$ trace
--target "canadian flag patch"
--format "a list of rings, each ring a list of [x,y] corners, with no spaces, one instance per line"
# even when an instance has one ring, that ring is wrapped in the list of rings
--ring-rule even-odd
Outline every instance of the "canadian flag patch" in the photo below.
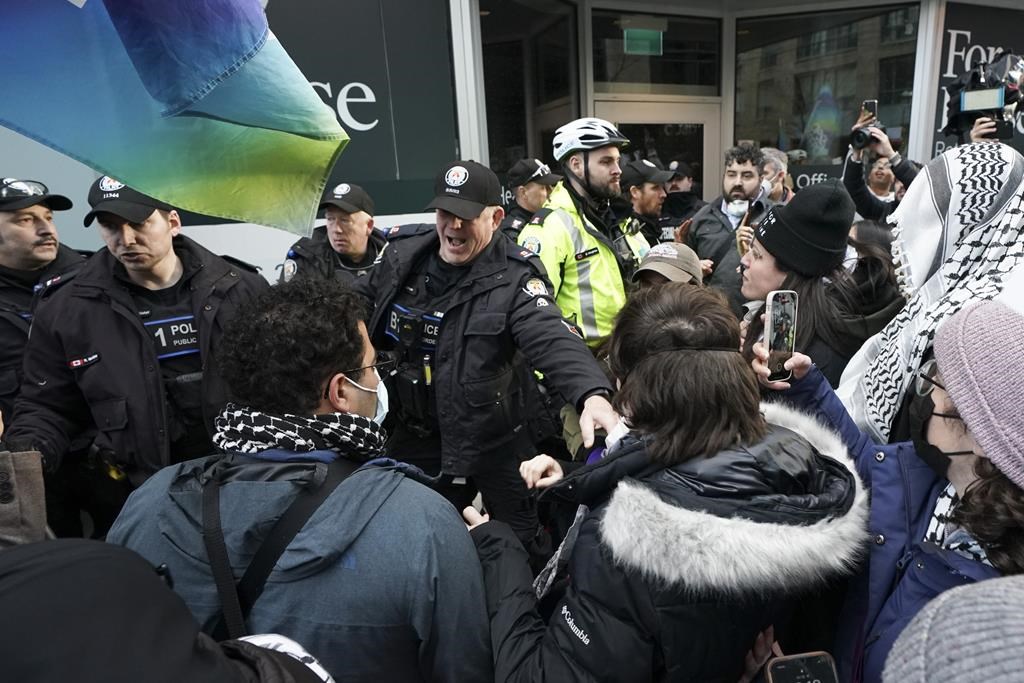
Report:
[[[96,362],[100,359],[100,355],[97,352],[84,357],[71,359],[66,363],[69,368],[76,369],[81,368],[92,364]]]

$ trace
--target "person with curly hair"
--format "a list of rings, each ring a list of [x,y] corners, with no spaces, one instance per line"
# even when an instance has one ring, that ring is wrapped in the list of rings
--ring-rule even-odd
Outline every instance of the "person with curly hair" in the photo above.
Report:
[[[305,645],[338,680],[424,681],[484,681],[493,677],[481,572],[469,537],[454,507],[425,485],[426,478],[418,469],[383,458],[386,435],[381,426],[389,404],[375,350],[367,335],[362,300],[338,281],[299,278],[275,287],[244,308],[227,328],[218,358],[233,401],[217,416],[214,442],[226,454],[187,462],[159,471],[131,496],[107,539],[136,551],[155,565],[166,565],[176,589],[207,633],[217,638],[265,632],[281,633]]]
[[[808,356],[797,354],[785,364],[792,372],[792,382],[767,383],[766,349],[756,344],[753,367],[767,387],[780,390],[784,402],[811,412],[841,434],[871,491],[870,554],[860,575],[851,586],[840,622],[837,657],[843,677],[856,681],[880,681],[886,656],[900,633],[929,600],[948,589],[994,577],[1024,573],[1024,415],[1017,406],[1024,391],[1024,316],[999,301],[974,301],[940,325],[934,339],[935,358],[923,364],[916,376],[909,408],[910,441],[881,446],[859,429]]]

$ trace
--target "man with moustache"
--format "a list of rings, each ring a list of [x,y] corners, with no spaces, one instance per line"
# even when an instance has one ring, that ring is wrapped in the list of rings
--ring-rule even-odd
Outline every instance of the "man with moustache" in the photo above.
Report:
[[[92,209],[84,219],[87,227],[95,220],[107,248],[94,254],[71,282],[50,285],[43,293],[32,324],[31,341],[26,350],[22,388],[5,441],[19,450],[40,450],[47,470],[56,468],[77,436],[94,428],[93,455],[114,483],[109,496],[124,496],[163,466],[212,453],[213,420],[228,399],[214,356],[224,327],[239,305],[269,287],[261,275],[220,258],[180,233],[181,221],[175,208],[136,191],[105,175],[92,184],[88,197]],[[96,521],[100,527],[113,520]],[[124,501],[111,500],[112,508]]]
[[[520,233],[519,244],[537,254],[544,266],[553,286],[553,296],[564,316],[578,328],[589,346],[594,349],[610,334],[615,317],[626,301],[627,283],[650,246],[635,224],[627,227],[617,222],[609,201],[620,195],[620,150],[629,143],[628,139],[609,122],[598,118],[581,118],[558,128],[553,139],[553,156],[561,163],[564,180],[556,186],[547,203]]]
[[[291,247],[283,265],[280,282],[287,282],[296,277],[335,278],[349,286],[356,278],[365,277],[381,260],[388,243],[374,228],[374,201],[358,184],[341,183],[324,192],[319,209],[324,211],[326,225],[314,229],[312,236],[302,238]]]
[[[537,454],[528,420],[539,396],[532,368],[543,372],[546,383],[580,411],[584,439],[592,444],[594,428],[611,429],[619,419],[608,400],[612,388],[575,327],[563,319],[550,293],[550,285],[536,255],[500,235],[500,184],[494,172],[477,162],[458,160],[443,167],[435,180],[435,197],[427,208],[436,210],[435,224],[400,226],[389,230],[389,246],[381,265],[354,287],[371,304],[367,327],[373,345],[397,362],[387,382],[390,413],[396,417],[387,449],[392,458],[418,465],[430,475],[443,474],[437,489],[460,509],[472,501],[478,489],[491,516],[508,522],[528,549],[538,533],[536,501],[518,473],[521,460]]]
[[[45,185],[37,181],[3,178],[0,182],[0,413],[9,423],[13,416],[14,402],[20,389],[24,348],[27,341],[36,291],[44,287],[49,281],[70,277],[84,260],[80,254],[59,242],[52,212],[72,209],[72,203],[67,197],[50,193]]]
[[[698,211],[693,217],[686,241],[702,261],[710,261],[712,270],[709,277],[705,277],[705,284],[719,289],[727,296],[732,310],[739,317],[743,316],[745,299],[740,292],[741,278],[739,270],[741,254],[737,248],[737,233],[748,244],[753,235],[753,228],[772,204],[763,191],[761,183],[761,170],[764,163],[763,155],[757,147],[744,144],[729,149],[725,155],[725,170],[723,178],[723,194]]]

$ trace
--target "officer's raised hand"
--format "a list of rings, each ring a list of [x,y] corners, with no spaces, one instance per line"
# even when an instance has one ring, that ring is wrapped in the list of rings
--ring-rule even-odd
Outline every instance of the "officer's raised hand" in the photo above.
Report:
[[[597,394],[589,397],[584,401],[583,410],[580,416],[580,426],[583,439],[583,443],[586,448],[593,446],[595,429],[600,428],[610,433],[619,422],[620,417],[611,404],[603,395]]]

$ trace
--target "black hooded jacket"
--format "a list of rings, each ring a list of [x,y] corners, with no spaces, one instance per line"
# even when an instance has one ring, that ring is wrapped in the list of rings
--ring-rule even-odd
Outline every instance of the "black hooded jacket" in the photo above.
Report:
[[[761,443],[666,467],[651,462],[642,441],[624,446],[610,456],[563,479],[546,495],[588,505],[568,562],[569,585],[546,625],[539,614],[525,552],[506,526],[492,521],[471,530],[484,570],[497,682],[655,681],[736,682],[744,669],[744,658],[759,632],[770,624],[784,624],[797,597],[850,570],[864,546],[868,500],[840,438],[808,417],[777,405],[765,405],[766,415],[772,427]]]
[[[23,366],[25,375],[13,420],[4,437],[9,443],[31,444],[43,453],[48,469],[55,468],[75,437],[94,426],[97,431],[96,445],[118,464],[135,486],[172,461],[165,401],[166,393],[151,334],[145,330],[128,287],[113,273],[118,261],[105,248],[90,258],[71,283],[46,289],[37,308]],[[202,366],[202,414],[208,433],[213,434],[213,420],[227,401],[226,387],[218,371],[214,356],[225,325],[242,304],[270,287],[262,276],[222,259],[181,234],[174,238],[174,249],[185,263],[188,280],[182,291],[188,293],[199,330],[200,355]]]

